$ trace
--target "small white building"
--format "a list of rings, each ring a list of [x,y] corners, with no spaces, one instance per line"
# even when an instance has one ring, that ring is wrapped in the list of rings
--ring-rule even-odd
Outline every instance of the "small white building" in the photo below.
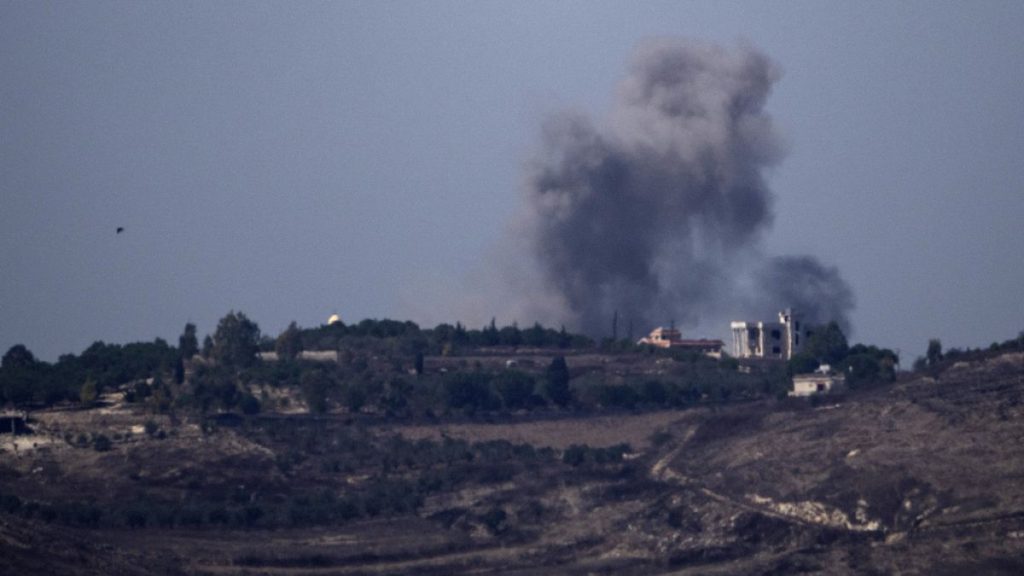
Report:
[[[779,312],[777,322],[761,322],[735,321],[731,323],[733,338],[733,353],[738,358],[752,358],[788,360],[798,353],[806,341],[813,333],[790,308]]]
[[[820,394],[826,394],[841,391],[845,388],[845,375],[841,373],[832,373],[829,365],[821,365],[814,373],[797,375],[793,376],[793,389],[788,396],[797,397],[805,397]]]

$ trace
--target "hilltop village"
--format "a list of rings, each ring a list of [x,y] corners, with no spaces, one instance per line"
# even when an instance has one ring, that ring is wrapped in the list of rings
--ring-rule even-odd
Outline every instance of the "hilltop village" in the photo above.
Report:
[[[528,328],[491,324],[479,330],[445,324],[426,330],[411,322],[365,320],[348,326],[335,314],[319,327],[301,329],[294,323],[274,338],[262,335],[257,324],[240,312],[231,312],[220,321],[215,332],[200,341],[194,325],[186,325],[176,348],[164,341],[119,345],[96,342],[79,356],[65,355],[55,364],[37,361],[28,349],[19,345],[8,350],[0,374],[0,400],[12,406],[42,407],[67,403],[88,406],[112,398],[144,406],[155,413],[321,413],[378,414],[406,418],[460,414],[681,407],[699,404],[834,391],[894,381],[900,360],[892,351],[859,344],[851,347],[836,323],[811,327],[795,311],[786,309],[773,321],[732,322],[731,351],[718,339],[684,339],[676,328],[658,327],[636,342],[611,338],[600,341],[537,324]],[[807,374],[814,378],[814,386],[806,386]]]

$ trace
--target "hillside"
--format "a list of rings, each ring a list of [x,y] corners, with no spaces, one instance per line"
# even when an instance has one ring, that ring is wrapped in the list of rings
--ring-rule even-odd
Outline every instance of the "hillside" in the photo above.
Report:
[[[551,413],[409,422],[385,418],[270,414],[217,421],[150,415],[135,405],[118,402],[88,410],[44,410],[31,414],[32,436],[0,436],[0,572],[24,574],[489,574],[788,574],[792,573],[1017,574],[1024,570],[1024,354],[1008,353],[955,364],[932,376],[921,375],[821,402],[765,400],[685,409],[593,414]],[[109,448],[94,445],[98,433],[111,439]]]

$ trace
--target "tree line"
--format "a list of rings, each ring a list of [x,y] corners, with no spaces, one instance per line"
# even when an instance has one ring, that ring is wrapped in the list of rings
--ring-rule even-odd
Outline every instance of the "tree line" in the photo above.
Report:
[[[213,333],[200,340],[195,324],[187,323],[175,347],[162,339],[121,345],[96,342],[78,355],[66,354],[53,363],[38,360],[23,344],[12,346],[0,360],[0,404],[47,406],[66,401],[90,405],[104,393],[119,388],[129,402],[142,403],[156,413],[177,409],[203,412],[232,411],[255,415],[272,399],[257,394],[256,389],[291,387],[298,389],[312,412],[323,412],[342,406],[355,413],[365,409],[395,415],[530,410],[543,408],[650,407],[677,406],[767,395],[783,395],[789,386],[787,375],[771,368],[749,375],[737,374],[737,361],[728,357],[718,361],[688,351],[643,349],[673,361],[669,376],[623,382],[597,376],[571,378],[563,355],[586,348],[609,353],[641,351],[631,341],[596,343],[585,336],[536,325],[521,330],[516,324],[499,328],[494,320],[480,329],[468,329],[459,323],[423,329],[413,322],[369,319],[350,325],[340,323],[300,329],[294,322],[275,337],[263,334],[257,324],[241,312],[231,311],[219,321]],[[786,367],[789,375],[808,372],[825,363],[844,373],[851,387],[895,380],[900,358],[891,350],[863,344],[849,345],[838,324],[831,323],[818,329]],[[463,369],[446,374],[424,373],[424,355],[457,357],[494,346],[546,349],[552,363],[538,371]],[[934,369],[971,351],[943,350],[937,339],[914,368]],[[314,363],[300,361],[304,350],[337,352],[338,363]],[[989,352],[1021,347],[1024,337],[991,346]],[[280,362],[261,362],[259,353],[276,351]]]

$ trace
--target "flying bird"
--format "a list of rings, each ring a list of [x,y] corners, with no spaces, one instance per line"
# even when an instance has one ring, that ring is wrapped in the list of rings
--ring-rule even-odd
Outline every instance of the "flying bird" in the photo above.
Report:
[[[116,228],[116,234],[120,234],[125,231],[124,227],[120,227],[120,226]]]

